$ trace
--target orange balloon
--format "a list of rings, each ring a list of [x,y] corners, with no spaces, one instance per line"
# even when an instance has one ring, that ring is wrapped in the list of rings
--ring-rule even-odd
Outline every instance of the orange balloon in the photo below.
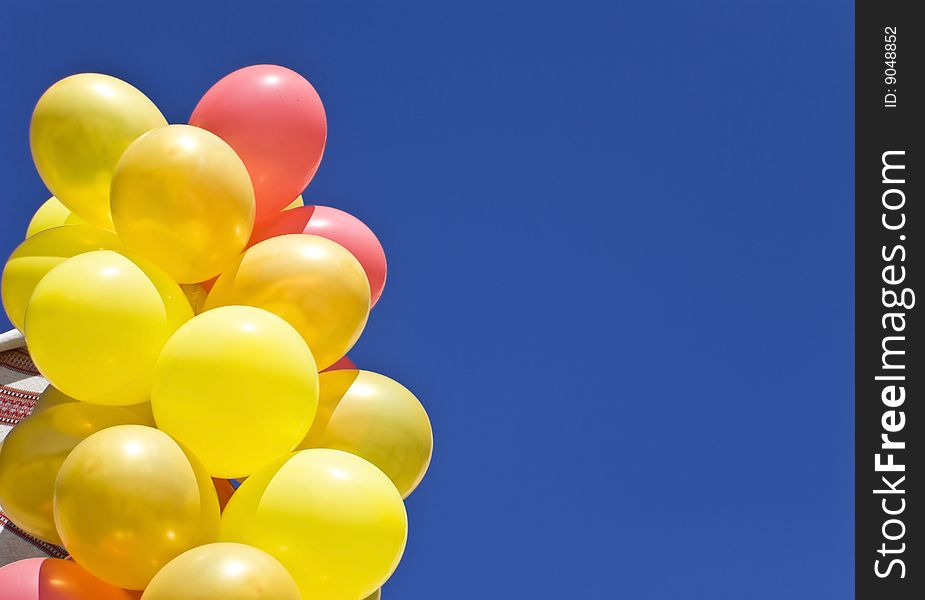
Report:
[[[73,561],[49,558],[31,558],[12,563],[0,568],[0,600],[133,600],[136,596],[125,590],[106,583],[94,577]]]

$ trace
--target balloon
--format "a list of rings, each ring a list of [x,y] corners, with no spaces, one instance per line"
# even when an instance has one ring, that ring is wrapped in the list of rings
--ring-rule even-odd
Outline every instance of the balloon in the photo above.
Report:
[[[30,416],[60,405],[67,403],[80,402],[64,394],[51,385],[48,385],[42,392],[34,405]],[[129,406],[120,407],[120,408],[129,409]]]
[[[166,434],[153,428],[135,425],[120,425],[92,434],[73,449],[60,468],[55,488],[54,515],[59,534],[71,556],[90,573],[111,584],[130,589],[143,589],[162,566],[186,550],[215,540],[220,516],[215,488],[199,462]]]
[[[208,292],[203,284],[199,283],[195,283],[193,284],[181,284],[180,287],[189,302],[194,314],[200,314],[203,310],[205,302]]]
[[[32,359],[44,376],[62,392],[79,400],[100,404],[119,405],[137,404],[148,400],[155,361],[168,338],[178,327],[192,316],[192,311],[179,286],[160,270],[145,261],[104,250],[85,253],[67,260],[50,270],[35,288],[26,311],[25,330]]]
[[[301,600],[298,588],[292,577],[278,561],[267,553],[247,545],[234,543],[213,543],[192,549],[180,555],[165,565],[155,576],[143,594],[142,600],[202,600],[207,599],[236,600]]]
[[[253,188],[245,166],[228,144],[208,131],[186,125],[169,125],[142,136],[130,145],[119,160],[112,177],[111,196],[112,219],[116,230],[129,250],[154,262],[180,283],[196,283],[216,276],[225,264],[242,252],[253,228],[254,212]]]
[[[250,241],[251,245],[279,235],[301,233],[317,235],[336,242],[351,252],[361,264],[368,279],[371,292],[371,307],[375,305],[382,293],[386,280],[387,264],[383,249],[374,233],[360,220],[346,212],[326,206],[307,206],[282,212],[268,219],[256,227]]]
[[[27,558],[0,567],[0,600],[132,600],[135,596],[130,592],[110,585],[94,577],[73,561],[50,558]]]
[[[377,590],[362,600],[380,600],[381,598],[381,589]]]
[[[33,416],[41,412],[62,404],[79,402],[56,389],[53,385],[48,385],[42,392],[34,405],[30,416]],[[118,408],[128,409],[128,406]]]
[[[356,370],[357,367],[353,361],[349,357],[345,356],[338,360],[333,364],[324,370],[323,372],[327,372],[339,370]]]
[[[256,65],[240,69],[222,78],[203,96],[190,117],[190,124],[210,131],[225,140],[237,153],[245,164],[253,182],[256,199],[256,218],[257,222],[279,212],[301,193],[317,171],[325,146],[327,126],[324,108],[318,94],[309,82],[292,70],[276,65]]]
[[[24,326],[26,308],[36,285],[55,266],[76,255],[95,250],[119,250],[123,247],[116,233],[87,225],[74,225],[57,227],[38,233],[22,242],[12,254],[4,267],[2,281],[2,292],[3,304],[10,319],[14,326],[21,330]]]
[[[13,522],[28,533],[53,544],[61,544],[53,519],[52,506],[55,479],[62,464],[70,451],[80,442],[92,434],[115,425],[133,424],[144,425],[148,422],[136,413],[121,407],[103,406],[71,401],[59,404],[33,414],[17,424],[7,436],[0,455],[0,505]]]
[[[188,448],[202,461],[212,477],[229,478],[248,475],[267,463],[292,451],[308,432],[317,408],[318,388],[317,370],[309,348],[294,328],[273,313],[249,306],[227,306],[200,314],[181,327],[165,345],[155,367],[151,400],[157,426]]]
[[[407,497],[422,480],[430,462],[433,446],[433,438],[430,421],[422,405],[413,394],[398,382],[377,373],[359,370],[342,370],[322,373],[319,377],[320,396],[318,413],[311,429],[299,448],[331,448],[346,451],[366,459],[387,474],[403,497]]]
[[[30,137],[33,158],[39,174],[50,191],[67,207],[80,217],[97,226],[111,228],[109,197],[111,176],[118,160],[128,145],[145,132],[168,124],[157,107],[141,92],[124,81],[106,75],[85,73],[64,78],[48,89],[39,100],[32,115]]]
[[[35,415],[43,411],[58,405],[66,403],[78,403],[81,402],[64,394],[49,384],[39,397],[32,410],[31,415]],[[144,425],[155,426],[153,415],[151,408],[150,402],[139,403],[139,404],[120,406],[119,408],[130,411],[142,419]]]
[[[246,305],[264,308],[282,317],[298,330],[310,347],[319,369],[323,370],[345,355],[362,333],[369,313],[369,286],[361,265],[345,248],[331,241],[317,236],[300,234],[275,237],[256,244],[228,266],[216,281],[206,301],[205,310],[227,305]]]
[[[236,489],[231,482],[231,480],[218,478],[212,478],[213,484],[215,487],[219,503],[220,509],[222,512]]]
[[[65,225],[75,225],[79,224],[86,225],[86,221],[74,214],[56,198],[52,196],[40,206],[31,219],[26,232],[26,238],[30,237],[41,231]]]
[[[282,210],[288,210],[299,207],[304,206],[304,201],[301,194]]]
[[[278,559],[294,577],[304,598],[314,600],[335,600],[364,597],[380,587],[396,568],[404,549],[407,536],[407,518],[401,497],[386,475],[363,459],[338,450],[313,449],[301,451],[273,462],[246,480],[231,499],[222,517],[220,538],[224,541],[246,543],[261,549]]]

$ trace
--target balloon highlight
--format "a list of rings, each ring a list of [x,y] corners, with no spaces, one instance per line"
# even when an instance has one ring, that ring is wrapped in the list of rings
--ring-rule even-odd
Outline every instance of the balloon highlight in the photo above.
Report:
[[[190,124],[208,130],[225,140],[242,159],[253,181],[257,207],[256,218],[258,222],[279,212],[303,191],[318,169],[326,142],[327,130],[325,111],[319,96],[312,85],[298,73],[284,67],[273,65],[253,65],[231,73],[215,84],[202,98],[190,117]]]
[[[279,600],[301,600],[298,588],[292,577],[278,561],[266,553],[251,546],[233,543],[212,543],[189,550],[170,561],[159,571],[145,590],[141,600],[201,600],[205,598],[228,600],[252,600],[256,599]]]

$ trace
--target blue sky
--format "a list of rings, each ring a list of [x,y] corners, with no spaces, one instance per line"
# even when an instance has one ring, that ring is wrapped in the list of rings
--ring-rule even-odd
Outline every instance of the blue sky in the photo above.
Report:
[[[404,561],[384,592],[385,600],[496,598],[759,599],[846,598],[850,592],[852,447],[853,7],[849,2],[817,1],[411,2],[52,2],[5,9],[0,28],[0,156],[4,177],[0,244],[5,255],[18,243],[30,214],[47,195],[31,163],[28,146],[29,112],[44,88],[71,72],[100,71],[129,80],[154,99],[171,122],[185,122],[200,95],[222,75],[248,63],[273,62],[299,70],[315,84],[328,110],[329,138],[326,156],[305,197],[355,213],[377,232],[389,256],[389,282],[352,357],[360,366],[390,375],[412,389],[429,409],[437,447],[428,478],[408,501],[412,530]]]

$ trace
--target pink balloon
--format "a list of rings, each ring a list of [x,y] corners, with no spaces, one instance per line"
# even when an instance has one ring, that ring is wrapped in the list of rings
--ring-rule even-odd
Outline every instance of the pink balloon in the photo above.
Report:
[[[260,221],[280,211],[304,190],[318,169],[325,146],[327,130],[325,111],[320,98],[311,84],[299,74],[284,67],[273,65],[255,65],[238,70],[222,78],[203,96],[190,117],[190,124],[209,130],[227,142],[241,158],[251,176],[256,198],[256,220]]]
[[[0,568],[0,600],[133,600],[137,595],[106,583],[92,576],[76,563],[71,561],[49,558],[31,558],[14,562]]]
[[[346,356],[344,356],[329,367],[323,370],[322,372],[327,372],[341,370],[355,370],[359,368],[355,365],[351,359]]]
[[[306,206],[284,211],[255,226],[249,245],[280,235],[299,233],[318,235],[336,242],[351,252],[358,260],[366,273],[370,286],[371,307],[375,305],[382,293],[386,280],[387,269],[386,258],[382,247],[374,233],[360,220],[346,212],[326,206]]]

